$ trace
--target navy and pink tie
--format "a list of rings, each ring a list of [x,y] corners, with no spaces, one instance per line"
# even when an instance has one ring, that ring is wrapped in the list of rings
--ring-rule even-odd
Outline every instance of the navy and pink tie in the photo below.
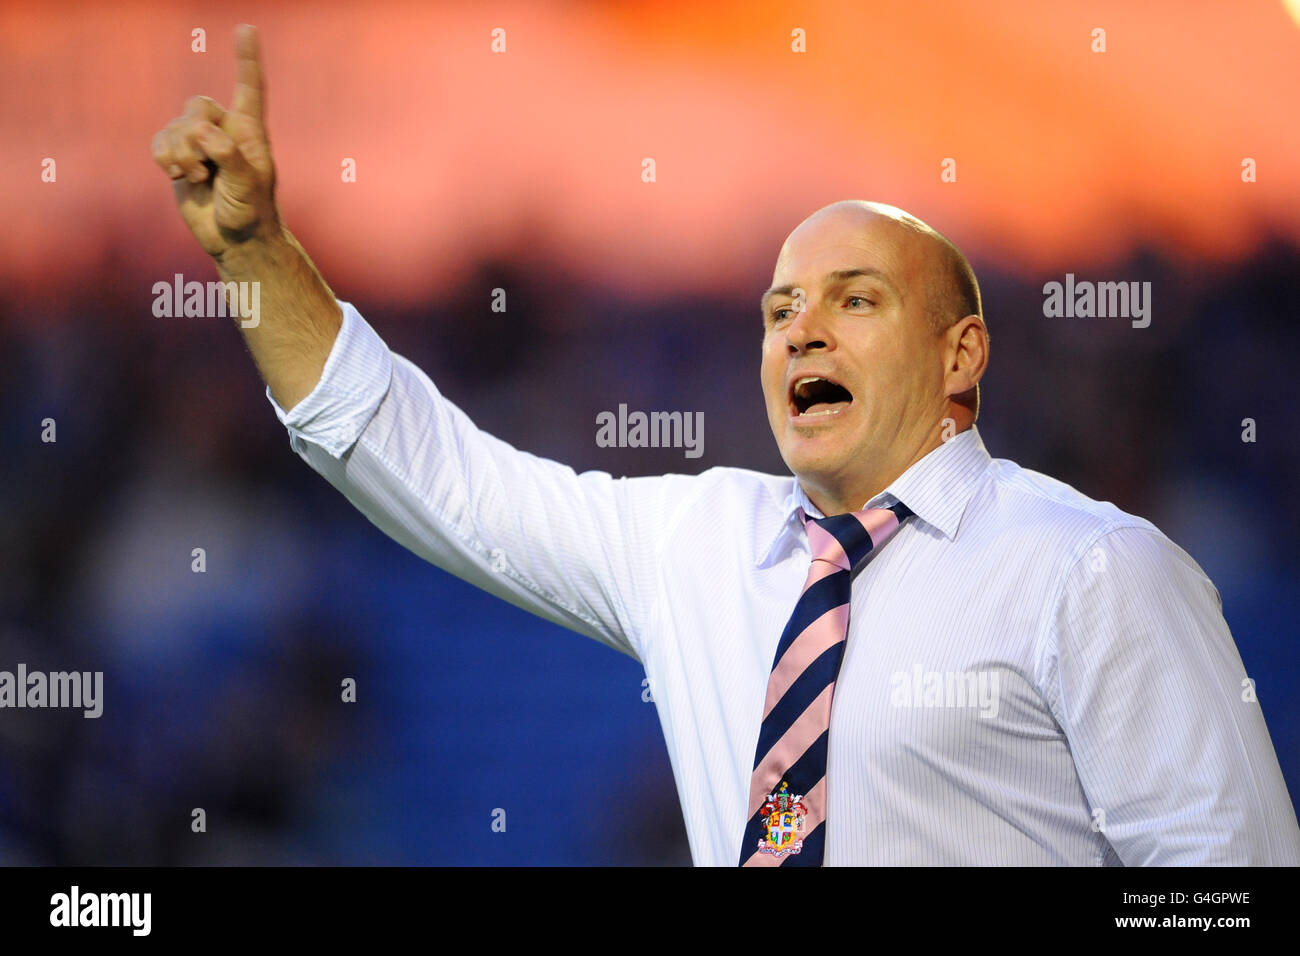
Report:
[[[815,520],[804,517],[812,559],[804,589],[778,643],[769,681],[749,792],[748,819],[739,859],[740,866],[821,866],[824,854],[827,800],[826,768],[832,698],[847,638],[852,579],[870,554],[879,549],[912,512],[903,503]]]

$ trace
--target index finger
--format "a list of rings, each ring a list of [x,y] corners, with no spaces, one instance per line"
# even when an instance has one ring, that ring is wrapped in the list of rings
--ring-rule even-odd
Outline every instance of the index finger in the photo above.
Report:
[[[248,116],[260,123],[263,119],[265,98],[259,36],[256,27],[243,23],[237,28],[235,45],[236,55],[236,81],[231,110]]]

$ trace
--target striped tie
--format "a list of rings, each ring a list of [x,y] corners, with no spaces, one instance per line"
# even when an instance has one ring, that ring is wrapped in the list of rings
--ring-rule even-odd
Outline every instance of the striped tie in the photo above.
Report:
[[[804,518],[812,559],[805,587],[778,644],[769,683],[749,791],[748,818],[739,861],[742,866],[820,866],[823,860],[826,826],[826,766],[832,697],[845,646],[848,628],[852,577],[873,550],[880,548],[912,511],[900,502],[888,509],[871,509],[819,519]]]

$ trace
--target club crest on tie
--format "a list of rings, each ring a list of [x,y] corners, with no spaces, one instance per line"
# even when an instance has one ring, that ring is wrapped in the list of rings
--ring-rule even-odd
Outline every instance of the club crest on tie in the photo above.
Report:
[[[799,853],[803,845],[803,836],[807,809],[802,800],[803,794],[789,794],[787,781],[782,781],[777,792],[770,794],[760,810],[765,818],[763,837],[758,842],[758,852],[771,854],[780,859],[787,855]]]

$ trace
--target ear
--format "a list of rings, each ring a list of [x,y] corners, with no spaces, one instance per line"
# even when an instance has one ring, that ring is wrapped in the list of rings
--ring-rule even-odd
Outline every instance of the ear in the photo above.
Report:
[[[944,374],[945,394],[950,398],[964,397],[975,401],[977,386],[987,367],[989,356],[989,341],[986,327],[981,317],[971,314],[957,321],[945,331]]]

